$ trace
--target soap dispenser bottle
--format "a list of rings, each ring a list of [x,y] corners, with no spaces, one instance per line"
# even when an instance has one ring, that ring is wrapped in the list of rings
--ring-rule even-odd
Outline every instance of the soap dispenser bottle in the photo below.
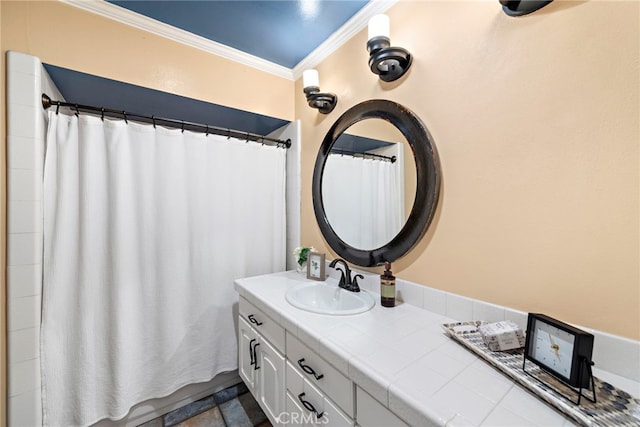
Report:
[[[392,275],[390,262],[385,262],[385,269],[384,273],[380,276],[381,288],[381,305],[385,307],[395,307],[395,276]]]

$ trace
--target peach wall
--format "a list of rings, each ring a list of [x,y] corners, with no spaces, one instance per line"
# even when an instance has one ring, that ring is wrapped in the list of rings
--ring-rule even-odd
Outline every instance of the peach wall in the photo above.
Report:
[[[634,339],[640,339],[639,166],[639,2],[610,2],[556,1],[532,15],[519,18],[506,17],[497,1],[399,2],[389,10],[392,44],[408,48],[415,56],[413,67],[401,81],[385,84],[368,71],[365,29],[319,65],[321,89],[337,93],[339,101],[335,111],[326,117],[307,107],[299,80],[295,87],[296,115],[302,122],[303,151],[302,156],[302,242],[331,253],[321,236],[314,217],[310,189],[315,155],[328,128],[346,109],[369,98],[387,98],[407,106],[423,119],[436,141],[442,163],[443,183],[439,208],[429,232],[412,253],[392,265],[397,277],[452,292],[525,311],[543,312],[566,321]]]

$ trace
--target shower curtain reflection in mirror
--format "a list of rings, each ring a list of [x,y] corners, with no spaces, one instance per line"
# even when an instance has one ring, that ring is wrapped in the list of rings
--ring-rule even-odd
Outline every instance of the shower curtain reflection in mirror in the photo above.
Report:
[[[44,179],[44,264],[42,343],[44,425],[89,425],[103,418],[118,419],[126,415],[132,405],[153,398],[166,396],[185,385],[209,380],[219,373],[237,369],[237,348],[232,307],[238,300],[232,284],[235,278],[279,271],[285,269],[285,149],[225,138],[106,119],[89,116],[67,116],[50,112]]]
[[[404,180],[403,157],[401,151],[395,151],[399,161],[395,162],[336,154],[329,154],[323,171],[322,192],[323,204],[327,219],[338,236],[347,244],[358,249],[376,249],[388,243],[399,233],[405,222]],[[402,150],[401,144],[394,144],[396,150]]]

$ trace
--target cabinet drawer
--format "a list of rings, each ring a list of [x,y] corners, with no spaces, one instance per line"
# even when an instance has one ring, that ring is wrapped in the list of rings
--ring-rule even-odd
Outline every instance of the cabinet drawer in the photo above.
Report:
[[[338,408],[339,407],[301,375],[288,360],[286,374],[287,380],[286,409],[289,417],[294,417],[298,419],[299,424],[304,425],[354,426],[354,420]],[[296,424],[291,418],[291,424]],[[286,421],[281,419],[280,422]]]
[[[355,390],[352,382],[335,368],[291,334],[287,331],[286,338],[286,352],[287,358],[295,367],[299,373],[312,384],[320,389],[336,403],[350,416],[354,417],[354,398]]]
[[[386,427],[390,426],[399,427],[408,427],[408,425],[367,393],[362,390],[361,388],[357,387],[357,394],[356,398],[357,402],[357,422],[360,427]]]
[[[278,350],[283,354],[285,350],[285,332],[284,328],[251,303],[241,296],[239,299],[239,314],[248,321],[255,330],[268,340]]]

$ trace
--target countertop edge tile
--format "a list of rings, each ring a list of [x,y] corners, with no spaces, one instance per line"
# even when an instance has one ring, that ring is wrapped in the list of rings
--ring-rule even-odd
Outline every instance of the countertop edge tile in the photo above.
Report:
[[[388,392],[389,404],[388,408],[394,413],[409,424],[413,426],[443,426],[456,415],[454,412],[441,408],[436,409],[425,406],[426,405],[413,395],[408,395],[400,388],[392,384],[389,388]]]
[[[349,361],[349,373],[348,378],[350,379],[374,398],[380,402],[386,407],[389,408],[388,394],[388,389],[391,383],[391,379],[384,375],[374,371],[371,366],[355,355]]]
[[[339,345],[332,341],[327,339],[320,339],[318,347],[319,353],[322,357],[344,375],[348,377],[349,360],[354,356],[338,346]]]

